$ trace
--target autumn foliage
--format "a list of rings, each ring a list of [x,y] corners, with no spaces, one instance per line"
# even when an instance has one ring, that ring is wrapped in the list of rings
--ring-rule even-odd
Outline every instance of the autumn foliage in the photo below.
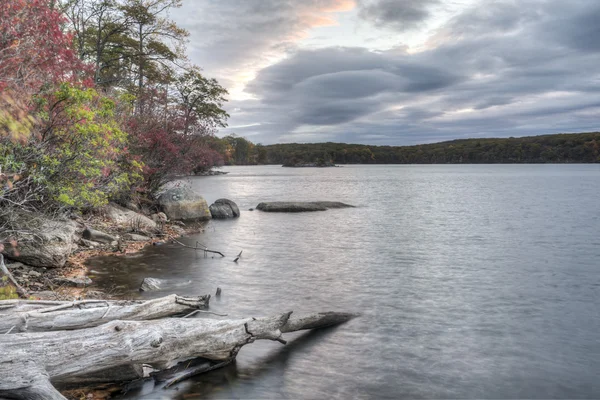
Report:
[[[86,74],[89,70],[83,62],[78,59],[72,45],[73,38],[71,34],[63,31],[62,27],[66,21],[61,13],[50,6],[48,0],[2,0],[0,4],[0,90],[11,88],[37,90],[43,85],[65,82],[83,82],[86,78]]]
[[[72,0],[0,0],[0,229],[3,217],[11,207],[35,212],[71,208],[83,209],[97,207],[111,200],[127,200],[132,194],[152,197],[170,179],[223,163],[222,157],[211,145],[215,128],[226,126],[227,113],[222,109],[227,91],[214,80],[203,77],[198,67],[187,65],[182,45],[188,33],[167,19],[169,8],[181,6],[181,0],[154,0],[148,3],[137,0],[106,1]]]

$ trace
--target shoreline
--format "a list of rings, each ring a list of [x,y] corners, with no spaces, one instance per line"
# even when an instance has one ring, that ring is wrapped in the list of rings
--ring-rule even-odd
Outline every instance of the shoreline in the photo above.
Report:
[[[207,223],[206,221],[184,224],[178,221],[168,221],[160,224],[160,233],[155,233],[147,236],[147,240],[129,240],[122,238],[132,233],[125,230],[123,225],[108,221],[97,215],[93,215],[85,221],[77,221],[79,225],[101,228],[103,232],[120,238],[116,244],[103,244],[97,243],[92,247],[84,246],[85,239],[79,239],[76,247],[69,256],[64,266],[51,268],[31,266],[21,262],[5,258],[7,268],[19,284],[28,291],[29,298],[41,300],[61,300],[65,301],[87,299],[120,299],[124,294],[114,294],[96,286],[94,281],[88,277],[89,270],[86,262],[94,257],[111,256],[119,257],[139,253],[149,246],[167,242],[192,234],[203,232]]]

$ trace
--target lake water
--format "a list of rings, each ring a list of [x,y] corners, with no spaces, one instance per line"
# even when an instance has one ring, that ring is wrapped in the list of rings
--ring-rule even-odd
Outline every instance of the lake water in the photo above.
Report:
[[[100,272],[95,279],[105,287],[123,285],[134,294],[143,276],[169,279],[174,283],[164,291],[143,296],[155,297],[174,292],[188,295],[212,293],[221,286],[223,295],[211,300],[211,310],[234,317],[263,316],[290,310],[301,312],[332,310],[361,312],[361,316],[342,326],[308,334],[292,334],[289,345],[270,342],[250,344],[240,352],[237,363],[166,391],[149,388],[130,393],[126,398],[165,399],[224,398],[267,399],[538,398],[600,398],[600,165],[434,165],[430,166],[350,166],[320,169],[292,169],[273,166],[223,168],[229,175],[192,178],[187,182],[210,202],[222,197],[236,201],[243,213],[237,220],[210,222],[204,233],[183,239],[190,245],[198,240],[228,257],[206,258],[200,253],[173,245],[151,247],[135,257],[92,260],[91,268]],[[286,214],[246,211],[260,202],[279,200],[330,200],[350,203],[358,207],[312,213]],[[231,261],[243,249],[243,256],[237,264]]]

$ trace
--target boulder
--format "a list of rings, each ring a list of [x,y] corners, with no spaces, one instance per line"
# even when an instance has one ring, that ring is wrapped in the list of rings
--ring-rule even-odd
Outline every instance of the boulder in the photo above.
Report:
[[[76,242],[80,239],[77,234],[77,225],[75,221],[69,220],[55,220],[39,215],[16,218],[17,224],[22,225],[14,228],[22,233],[17,238],[17,245],[13,247],[11,244],[6,244],[3,253],[10,259],[21,262],[34,267],[63,267],[71,253],[78,248]]]
[[[111,244],[117,240],[117,238],[113,236],[97,230],[87,227],[86,227],[82,234],[83,239],[90,241],[107,244]]]
[[[315,202],[263,202],[257,205],[256,209],[267,212],[296,212],[319,211],[324,211],[335,208],[352,208],[354,206],[339,202],[321,201],[317,201]]]
[[[163,281],[159,279],[153,278],[148,278],[144,278],[142,282],[139,290],[142,291],[156,291],[161,289],[161,285],[163,284]]]
[[[221,219],[236,218],[240,216],[240,212],[238,207],[235,202],[227,199],[218,199],[209,208],[213,219]]]
[[[210,220],[212,217],[206,200],[201,196],[190,189],[182,187],[167,189],[158,199],[159,205],[170,220],[201,221]]]
[[[157,228],[156,222],[144,215],[118,205],[114,203],[110,203],[105,208],[106,216],[118,225],[126,226],[135,230],[136,231],[151,231]]]

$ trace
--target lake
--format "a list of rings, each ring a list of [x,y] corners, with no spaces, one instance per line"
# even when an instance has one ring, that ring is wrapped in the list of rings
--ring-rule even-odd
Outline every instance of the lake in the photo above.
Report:
[[[343,325],[314,333],[288,335],[291,341],[285,346],[275,342],[255,343],[242,348],[236,364],[183,383],[173,390],[155,390],[149,385],[123,398],[168,399],[263,399],[541,398],[600,398],[600,165],[391,165],[290,169],[277,166],[225,167],[229,175],[191,178],[187,182],[210,203],[223,196],[236,202],[242,211],[240,219],[209,222],[204,233],[181,239],[192,246],[197,240],[228,257],[204,258],[203,253],[173,245],[151,247],[136,256],[92,260],[90,268],[98,272],[95,279],[101,286],[134,294],[145,276],[168,279],[173,283],[162,292],[145,294],[141,297],[155,297],[174,292],[185,295],[212,294],[220,286],[223,296],[211,299],[211,310],[234,317],[262,316],[292,310],[296,312],[332,310],[360,312],[361,316]],[[263,200],[333,200],[352,204],[358,207],[311,213],[285,214],[248,211]],[[243,249],[239,263],[231,261]]]

